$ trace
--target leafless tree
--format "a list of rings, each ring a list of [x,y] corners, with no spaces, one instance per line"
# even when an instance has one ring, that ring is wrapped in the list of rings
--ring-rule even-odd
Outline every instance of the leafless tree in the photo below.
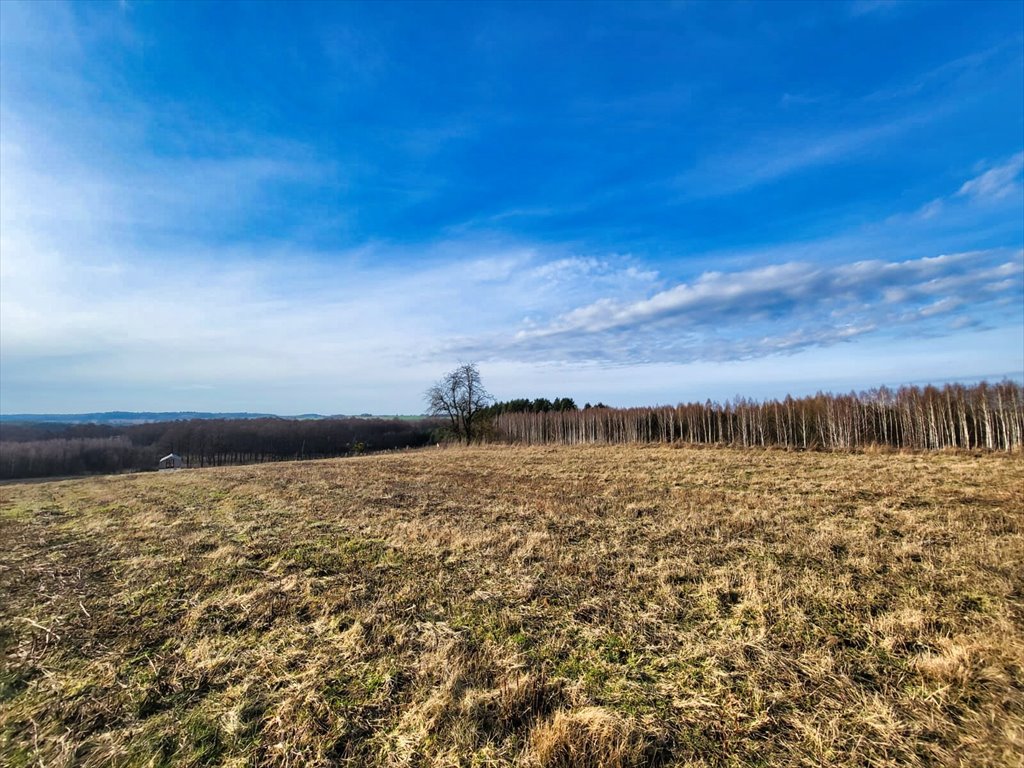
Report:
[[[477,433],[476,429],[479,413],[494,401],[483,385],[476,363],[462,363],[427,390],[425,395],[428,405],[427,414],[448,419],[453,436],[469,444]]]

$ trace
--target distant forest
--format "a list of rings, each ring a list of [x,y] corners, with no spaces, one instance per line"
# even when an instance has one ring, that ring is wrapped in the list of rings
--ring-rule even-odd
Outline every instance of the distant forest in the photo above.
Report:
[[[952,449],[1018,451],[1024,449],[1024,386],[1008,380],[998,384],[956,385],[875,389],[868,392],[759,401],[740,398],[723,403],[709,401],[668,406],[615,409],[602,405],[578,407],[570,397],[519,399],[491,404],[478,413],[482,424],[476,441],[522,444],[643,443],[680,443],[817,450],[848,450],[879,446],[901,449]],[[156,469],[160,457],[172,452],[182,456],[189,468],[345,456],[374,451],[419,447],[444,438],[443,422],[435,419],[411,420],[352,418],[314,419],[251,418],[190,420],[118,426],[97,424],[7,423],[0,424],[0,480]]]
[[[497,413],[490,424],[489,437],[493,440],[524,444],[547,444],[675,442],[741,446],[774,446],[810,450],[846,450],[880,445],[900,449],[973,449],[1019,451],[1024,447],[1024,387],[1009,380],[993,384],[904,387],[894,391],[886,388],[844,395],[825,394],[793,399],[759,401],[740,399],[724,403],[710,402],[625,409],[595,408]]]
[[[96,473],[110,473],[156,469],[160,458],[172,452],[181,456],[189,467],[199,467],[345,456],[366,452],[422,446],[430,442],[439,423],[428,418],[421,421],[356,418],[304,420],[274,418],[201,419],[120,426],[93,424],[66,425],[23,423],[0,424],[0,479],[47,477]]]

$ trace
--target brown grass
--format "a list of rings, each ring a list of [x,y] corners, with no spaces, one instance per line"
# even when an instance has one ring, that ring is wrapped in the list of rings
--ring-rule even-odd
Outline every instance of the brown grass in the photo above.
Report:
[[[1021,765],[1024,735],[1024,463],[1019,456],[828,454],[652,447],[482,448],[4,486],[0,490],[0,650],[0,765],[442,766]]]

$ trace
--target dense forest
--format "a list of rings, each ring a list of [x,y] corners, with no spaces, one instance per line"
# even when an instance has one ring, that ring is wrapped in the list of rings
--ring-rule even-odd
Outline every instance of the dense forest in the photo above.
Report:
[[[488,437],[500,441],[528,444],[675,442],[745,446],[779,446],[801,449],[854,449],[872,446],[917,449],[977,449],[1016,451],[1024,448],[1024,387],[1010,380],[995,384],[904,387],[894,391],[884,388],[844,395],[822,394],[796,399],[758,401],[739,399],[724,403],[710,402],[626,409],[596,408],[498,413],[493,418]]]
[[[532,400],[527,398],[520,398],[507,401],[496,401],[480,411],[481,415],[487,417],[491,417],[506,413],[541,413],[553,411],[572,411],[578,408],[573,398],[561,397],[552,400],[540,397]],[[589,402],[585,407],[590,408]]]
[[[119,427],[93,424],[66,425],[5,423],[0,426],[0,479],[62,476],[90,473],[108,473],[156,469],[160,457],[172,452],[182,456],[187,466],[196,467],[341,456],[365,452],[423,446],[431,440],[438,423],[432,420],[415,421],[355,418],[303,420],[263,418],[259,419],[216,419],[150,423]]]

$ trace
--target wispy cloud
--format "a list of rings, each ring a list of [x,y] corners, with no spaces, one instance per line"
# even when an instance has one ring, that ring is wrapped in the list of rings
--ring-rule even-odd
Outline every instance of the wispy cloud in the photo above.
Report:
[[[783,178],[802,170],[842,161],[849,161],[879,141],[901,134],[923,118],[914,117],[901,120],[893,120],[852,129],[803,131],[801,136],[788,131],[783,135],[767,135],[750,137],[743,148],[712,156],[700,162],[696,168],[681,175],[676,183],[692,197],[711,197],[743,191]]]
[[[3,330],[0,370],[8,410],[40,390],[33,382],[48,381],[86,393],[144,392],[163,403],[182,392],[205,393],[221,402],[231,399],[231,391],[292,392],[299,409],[323,410],[328,401],[334,409],[386,409],[388,400],[407,402],[414,409],[423,384],[457,359],[445,340],[469,334],[496,334],[530,317],[547,318],[571,301],[587,301],[597,289],[620,295],[642,295],[657,281],[657,273],[626,257],[577,256],[559,249],[451,241],[413,250],[412,256],[401,247],[378,243],[349,251],[311,251],[285,245],[196,247],[186,252],[175,246],[135,248],[125,253],[102,241],[77,243],[54,232],[42,238],[25,228],[3,230],[0,269],[0,326]]]
[[[876,14],[889,14],[906,8],[913,5],[905,0],[854,0],[847,5],[849,15],[852,17],[858,17]]]
[[[778,103],[783,112],[797,107],[805,117],[798,123],[784,123],[781,129],[730,132],[730,147],[703,157],[694,167],[678,176],[674,182],[692,198],[713,197],[746,191],[816,168],[847,163],[896,143],[920,129],[939,122],[962,109],[983,85],[991,68],[1000,66],[1012,70],[1020,66],[1020,39],[961,56],[921,72],[905,76],[874,90],[844,97],[838,92],[782,94]],[[866,3],[865,13],[896,7],[895,3]],[[750,124],[775,123],[764,115],[749,115]]]
[[[148,152],[135,152],[131,163],[100,156],[88,157],[47,136],[34,134],[26,120],[4,113],[4,134],[0,142],[0,241],[15,239],[24,244],[31,240],[33,248],[57,248],[72,239],[77,250],[117,245],[123,259],[132,253],[142,256],[158,242],[174,241],[181,249],[192,249],[201,243],[230,238],[238,245],[236,233],[257,231],[272,214],[283,229],[305,226],[292,212],[282,211],[278,202],[292,189],[341,184],[334,163],[320,162],[310,150],[292,142],[263,141],[256,146],[238,146],[236,151],[174,157]],[[5,245],[4,260],[17,258],[12,245]]]
[[[1024,151],[1016,154],[1003,164],[996,166],[965,182],[957,192],[958,196],[970,198],[982,202],[1002,200],[1022,191],[1021,176],[1024,169]]]
[[[1024,153],[1018,153],[1005,161],[992,167],[962,183],[956,191],[933,198],[910,213],[897,213],[887,218],[886,223],[892,225],[904,225],[914,220],[925,222],[953,218],[964,213],[965,209],[994,208],[1004,206],[1009,202],[1024,203],[1024,189],[1019,178],[1024,167]]]

